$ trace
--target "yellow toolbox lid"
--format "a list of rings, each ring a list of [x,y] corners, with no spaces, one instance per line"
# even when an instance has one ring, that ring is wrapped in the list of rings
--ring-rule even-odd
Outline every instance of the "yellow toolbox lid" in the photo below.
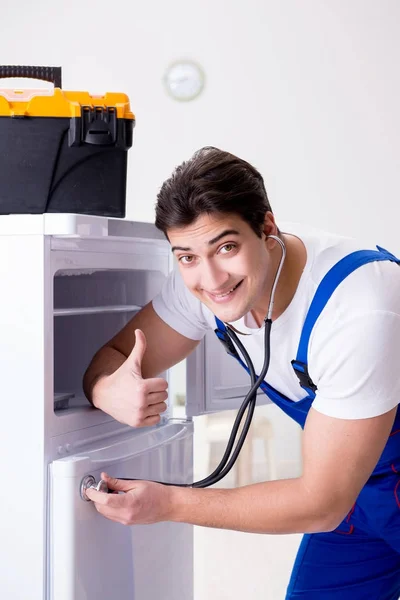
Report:
[[[121,93],[107,93],[103,96],[92,96],[87,92],[66,91],[56,88],[47,90],[43,89],[37,90],[13,90],[0,88],[0,117],[80,117],[84,109],[109,108],[114,108],[119,119],[135,120],[135,116],[131,111],[128,95]]]

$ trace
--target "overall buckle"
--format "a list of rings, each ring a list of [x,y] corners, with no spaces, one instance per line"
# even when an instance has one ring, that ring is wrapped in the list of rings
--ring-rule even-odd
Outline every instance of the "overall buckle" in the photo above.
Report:
[[[317,390],[317,386],[313,382],[308,372],[307,364],[296,360],[292,360],[291,363],[294,370],[299,380],[300,386],[305,389],[314,392]]]

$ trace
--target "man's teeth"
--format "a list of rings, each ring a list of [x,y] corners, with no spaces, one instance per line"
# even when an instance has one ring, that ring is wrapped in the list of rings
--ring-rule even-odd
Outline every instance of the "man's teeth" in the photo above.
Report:
[[[236,285],[229,291],[223,294],[219,294],[215,296],[218,298],[221,298],[226,296],[230,294],[237,288],[239,284]]]

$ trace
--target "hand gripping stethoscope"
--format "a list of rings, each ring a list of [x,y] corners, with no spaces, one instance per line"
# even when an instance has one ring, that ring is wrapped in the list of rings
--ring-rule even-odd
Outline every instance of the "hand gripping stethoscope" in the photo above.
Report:
[[[274,235],[266,236],[275,240],[281,247],[282,253],[271,291],[267,314],[264,320],[264,361],[260,376],[256,376],[253,364],[246,350],[235,332],[229,324],[225,323],[227,333],[232,341],[239,349],[249,370],[251,381],[251,387],[243,401],[234,422],[224,455],[216,469],[207,477],[197,482],[189,484],[179,484],[163,482],[156,482],[165,485],[173,485],[178,487],[203,488],[213,485],[227,475],[234,465],[244,443],[251,424],[256,403],[258,389],[265,378],[268,371],[270,359],[270,338],[272,322],[272,314],[276,289],[286,256],[286,247],[284,242],[278,237]],[[101,480],[96,484],[94,477],[90,475],[84,478],[81,483],[81,495],[83,499],[88,500],[85,491],[90,487],[105,492],[109,492],[106,482]],[[235,448],[234,446],[239,427],[247,408],[247,413],[245,422]],[[123,480],[135,480],[135,478],[117,478]]]

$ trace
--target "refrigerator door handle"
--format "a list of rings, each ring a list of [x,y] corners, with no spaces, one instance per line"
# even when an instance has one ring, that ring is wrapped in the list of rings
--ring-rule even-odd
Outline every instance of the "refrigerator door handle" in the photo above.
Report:
[[[129,459],[135,456],[135,457],[153,450],[184,438],[188,435],[188,427],[184,425],[178,431],[166,439],[161,439],[159,442],[151,443],[147,446],[137,451],[132,451],[132,447],[128,444],[126,452],[117,455],[112,454],[111,448],[107,448],[105,453],[104,449],[92,452],[90,461],[94,468],[97,464],[101,464],[103,468],[109,465]],[[96,453],[100,454],[98,458],[96,458]]]

